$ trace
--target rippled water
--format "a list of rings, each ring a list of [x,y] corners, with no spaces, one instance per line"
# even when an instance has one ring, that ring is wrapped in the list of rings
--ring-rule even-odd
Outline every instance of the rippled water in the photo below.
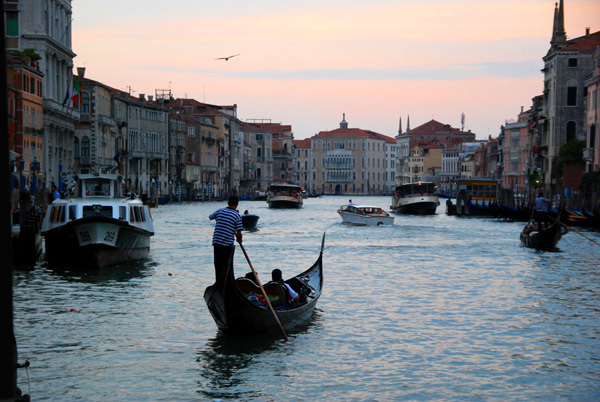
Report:
[[[265,202],[244,202],[239,206],[261,216],[257,232],[245,232],[244,245],[260,277],[266,280],[275,266],[292,275],[309,267],[318,256],[322,233],[327,232],[324,260],[324,291],[313,320],[285,342],[279,337],[232,337],[219,334],[201,295],[214,278],[211,241],[213,224],[206,216],[224,203],[169,205],[152,211],[157,235],[152,240],[151,260],[102,271],[75,272],[42,263],[31,271],[16,271],[14,277],[15,330],[20,362],[31,361],[28,371],[19,370],[19,386],[36,400],[192,400],[196,399],[323,400],[522,400],[600,400],[600,274],[598,267],[600,247],[572,231],[561,240],[558,252],[539,252],[519,246],[521,224],[490,219],[447,217],[443,203],[434,217],[397,216],[392,227],[345,227],[335,211],[347,198],[333,196],[307,200],[302,210],[269,210]],[[354,200],[388,208],[389,197],[362,197]],[[250,269],[239,249],[234,260],[240,276]],[[600,234],[586,231],[585,235],[600,242]]]

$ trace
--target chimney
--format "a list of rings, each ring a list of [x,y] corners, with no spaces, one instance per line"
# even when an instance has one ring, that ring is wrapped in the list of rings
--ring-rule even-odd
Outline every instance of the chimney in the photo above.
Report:
[[[140,93],[139,96],[140,101],[145,101],[145,94]]]
[[[590,27],[586,27],[586,36],[589,36],[590,32]]]
[[[153,95],[148,95],[148,100],[149,102],[153,102]]]
[[[522,114],[524,110],[524,106],[521,106],[521,114]]]

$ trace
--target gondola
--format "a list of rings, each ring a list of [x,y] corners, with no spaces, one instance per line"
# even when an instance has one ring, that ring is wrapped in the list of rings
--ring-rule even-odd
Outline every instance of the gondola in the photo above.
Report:
[[[258,295],[262,294],[259,288],[250,278],[235,278],[232,268],[212,285],[206,288],[204,295],[209,311],[215,321],[219,330],[227,334],[244,335],[252,335],[278,333],[280,329],[271,311],[267,305],[260,305],[250,300],[252,293]],[[324,233],[318,259],[309,269],[285,281],[301,296],[298,306],[278,308],[275,300],[273,304],[278,318],[283,328],[287,331],[306,323],[311,317],[322,291],[323,280],[322,263],[325,235]],[[275,282],[269,282],[263,286],[269,297],[276,295],[279,287]]]
[[[522,243],[527,247],[539,249],[554,249],[562,236],[562,235],[566,233],[566,228],[561,228],[560,211],[558,215],[555,219],[548,215],[548,220],[553,222],[546,228],[539,232],[537,223],[534,219],[533,215],[521,233],[520,238]]]

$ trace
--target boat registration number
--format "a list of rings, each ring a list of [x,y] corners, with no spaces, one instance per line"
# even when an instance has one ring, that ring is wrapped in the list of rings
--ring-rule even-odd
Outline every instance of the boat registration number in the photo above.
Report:
[[[117,231],[111,228],[100,230],[93,230],[87,227],[82,227],[77,230],[77,234],[80,246],[83,246],[91,244],[105,244],[115,246],[117,239]]]

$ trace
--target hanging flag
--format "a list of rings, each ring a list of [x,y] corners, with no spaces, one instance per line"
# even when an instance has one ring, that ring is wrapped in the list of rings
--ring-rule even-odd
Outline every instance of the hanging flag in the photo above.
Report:
[[[71,99],[74,105],[79,103],[80,84],[79,77],[77,77],[75,83],[71,97]]]
[[[71,97],[70,92],[70,91],[69,87],[67,87],[67,90],[62,104],[64,108]]]
[[[117,164],[118,165],[118,169],[119,175],[121,172],[121,165],[120,154],[121,153],[117,152],[114,158],[113,158]]]

